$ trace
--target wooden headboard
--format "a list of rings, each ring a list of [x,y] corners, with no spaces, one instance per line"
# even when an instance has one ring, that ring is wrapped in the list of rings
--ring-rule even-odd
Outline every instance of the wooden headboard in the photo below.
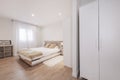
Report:
[[[63,46],[60,44],[64,42],[62,41],[44,41],[44,46],[49,43],[50,44],[55,44],[60,48]]]

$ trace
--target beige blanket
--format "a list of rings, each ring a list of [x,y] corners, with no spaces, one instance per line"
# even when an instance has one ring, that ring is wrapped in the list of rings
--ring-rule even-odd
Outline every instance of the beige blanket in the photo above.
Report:
[[[31,59],[35,58],[39,56],[42,56],[43,55],[42,52],[38,51],[28,50],[23,50],[18,53],[20,54]]]

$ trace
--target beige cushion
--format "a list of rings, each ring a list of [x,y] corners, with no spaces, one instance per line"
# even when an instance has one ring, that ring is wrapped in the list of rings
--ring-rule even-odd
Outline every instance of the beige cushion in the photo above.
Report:
[[[49,48],[50,44],[48,43],[46,43],[44,47]]]
[[[56,44],[52,44],[48,47],[51,48],[55,48],[56,46]]]

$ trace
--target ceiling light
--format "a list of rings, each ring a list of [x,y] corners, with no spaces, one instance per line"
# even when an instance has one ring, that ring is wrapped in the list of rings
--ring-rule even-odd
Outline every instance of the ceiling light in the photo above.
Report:
[[[32,18],[33,17],[36,15],[32,14]]]
[[[60,16],[63,14],[61,12],[57,14]]]

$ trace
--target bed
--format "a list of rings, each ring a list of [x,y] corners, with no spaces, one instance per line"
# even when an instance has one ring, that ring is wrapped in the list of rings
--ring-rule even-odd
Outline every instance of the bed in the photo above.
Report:
[[[61,45],[62,41],[45,41],[43,46],[42,47],[34,48],[24,49],[19,51],[19,55],[20,59],[21,59],[25,62],[31,66],[33,66],[42,62],[49,59],[59,55],[61,54]]]

